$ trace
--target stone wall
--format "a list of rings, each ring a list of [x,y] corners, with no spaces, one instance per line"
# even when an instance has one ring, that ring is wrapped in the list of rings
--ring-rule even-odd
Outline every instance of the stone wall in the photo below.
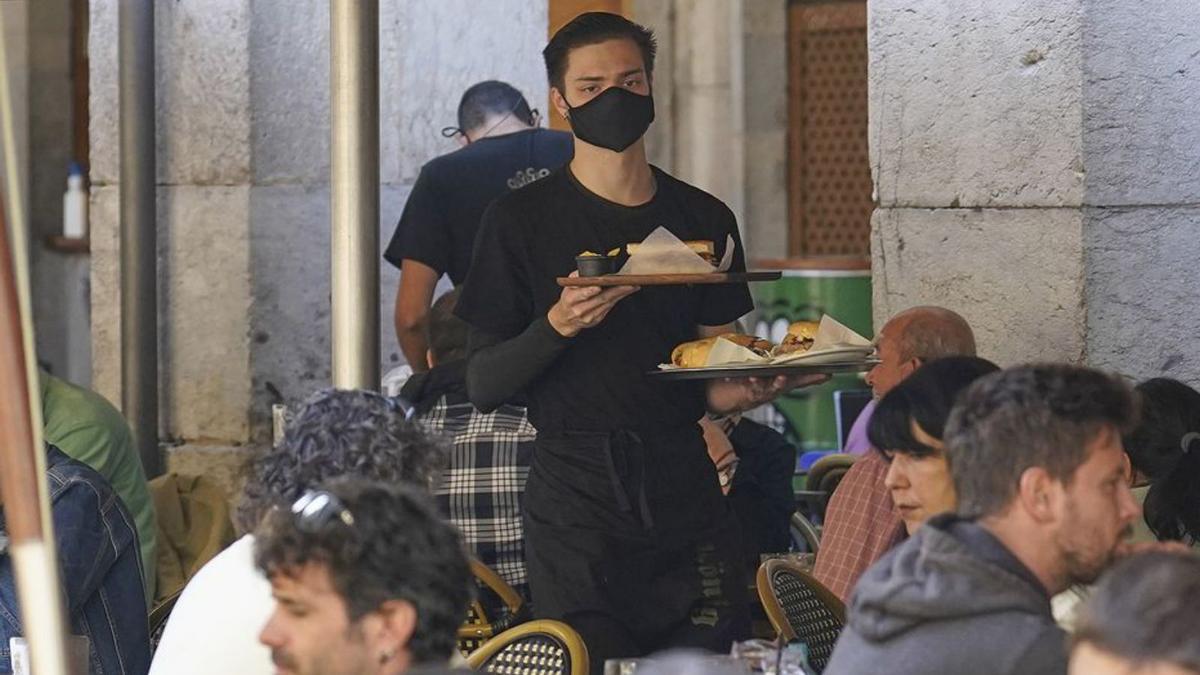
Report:
[[[1194,346],[1200,331],[1200,113],[1200,2],[1125,3],[1113,0],[1091,0],[1084,15],[1083,37],[1086,48],[1084,63],[1083,153],[1087,174],[1085,189],[1085,257],[1087,262],[1088,358],[1090,363],[1141,378],[1166,374],[1200,387],[1200,352]]]
[[[304,0],[275,3],[246,0],[183,0],[156,5],[162,428],[164,438],[179,446],[169,455],[170,467],[227,476],[244,455],[238,447],[263,445],[269,439],[271,402],[295,402],[329,383],[329,108],[328,1]],[[494,78],[510,81],[534,101],[545,101],[547,92],[540,60],[546,25],[546,1],[492,4],[461,0],[383,0],[380,11],[381,183],[381,247],[387,243],[421,163],[458,146],[438,135],[441,127],[452,123],[459,96],[473,82]],[[94,342],[96,388],[113,400],[120,401],[118,202],[117,3],[92,0],[90,31]],[[401,361],[390,318],[398,276],[385,262],[380,292],[383,364],[390,367]]]
[[[869,11],[871,160],[877,199],[872,238],[876,325],[898,310],[917,304],[941,304],[962,312],[978,331],[981,354],[1004,364],[1040,359],[1084,361],[1140,378],[1163,373],[1200,381],[1200,357],[1182,347],[1200,330],[1200,312],[1187,296],[1200,280],[1192,261],[1199,252],[1200,118],[1188,110],[1200,96],[1200,6],[1190,3],[1055,2],[1039,4],[1035,12],[1019,0],[913,3],[900,0],[870,0]]]

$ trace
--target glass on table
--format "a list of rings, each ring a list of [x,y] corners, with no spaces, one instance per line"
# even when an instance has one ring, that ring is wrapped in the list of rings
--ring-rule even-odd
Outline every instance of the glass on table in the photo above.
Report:
[[[807,648],[803,643],[782,644],[778,641],[756,639],[734,643],[731,652],[732,657],[743,663],[751,673],[762,673],[766,675],[811,675],[812,671],[808,665]]]

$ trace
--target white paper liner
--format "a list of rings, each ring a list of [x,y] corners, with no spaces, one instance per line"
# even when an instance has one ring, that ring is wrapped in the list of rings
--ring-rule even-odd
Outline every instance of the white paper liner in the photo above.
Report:
[[[814,338],[813,346],[808,351],[787,353],[771,359],[771,364],[824,360],[833,355],[844,355],[851,358],[860,353],[864,358],[875,350],[871,342],[828,315],[823,315]]]
[[[718,338],[709,352],[705,363],[705,367],[743,363],[765,363],[769,361],[769,357],[761,355],[748,348],[739,345],[727,339]]]
[[[681,240],[665,228],[660,226],[638,245],[635,253],[631,254],[623,266],[616,274],[621,275],[688,274],[702,274],[724,272],[728,270],[732,264],[735,246],[732,237],[727,235],[724,254],[718,266],[714,267],[693,251]]]
[[[866,360],[875,350],[871,342],[828,315],[824,315],[819,324],[812,349],[802,352],[795,352],[775,357],[765,357],[726,339],[717,339],[710,350],[703,368],[747,364],[773,365],[810,362],[816,364],[853,362]],[[659,370],[673,370],[682,368],[673,364],[660,364]]]

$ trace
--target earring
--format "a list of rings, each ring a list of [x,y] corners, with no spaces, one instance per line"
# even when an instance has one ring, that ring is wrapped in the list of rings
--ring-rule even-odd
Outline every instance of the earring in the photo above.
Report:
[[[392,659],[396,655],[396,650],[393,648],[385,650],[381,653],[379,663],[382,664],[386,663]]]

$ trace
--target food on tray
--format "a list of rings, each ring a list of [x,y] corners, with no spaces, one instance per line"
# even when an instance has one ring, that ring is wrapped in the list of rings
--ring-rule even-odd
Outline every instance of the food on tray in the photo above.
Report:
[[[751,350],[761,356],[768,356],[773,346],[771,342],[751,335],[730,333],[683,343],[677,346],[672,352],[671,361],[676,366],[687,368],[697,368],[706,366],[709,353],[718,339],[724,339]]]
[[[779,345],[775,347],[774,354],[779,355],[807,351],[812,348],[819,326],[819,322],[807,321],[797,321],[790,324],[786,335]]]
[[[709,240],[696,240],[683,242],[692,252],[699,256],[707,262],[714,265],[718,262],[715,255],[715,247],[713,241]],[[630,243],[625,247],[630,256],[635,255],[641,245],[635,243]]]
[[[576,256],[577,268],[581,277],[591,277],[607,275],[617,271],[618,267],[618,258],[621,248],[611,249],[606,255],[586,250]]]

